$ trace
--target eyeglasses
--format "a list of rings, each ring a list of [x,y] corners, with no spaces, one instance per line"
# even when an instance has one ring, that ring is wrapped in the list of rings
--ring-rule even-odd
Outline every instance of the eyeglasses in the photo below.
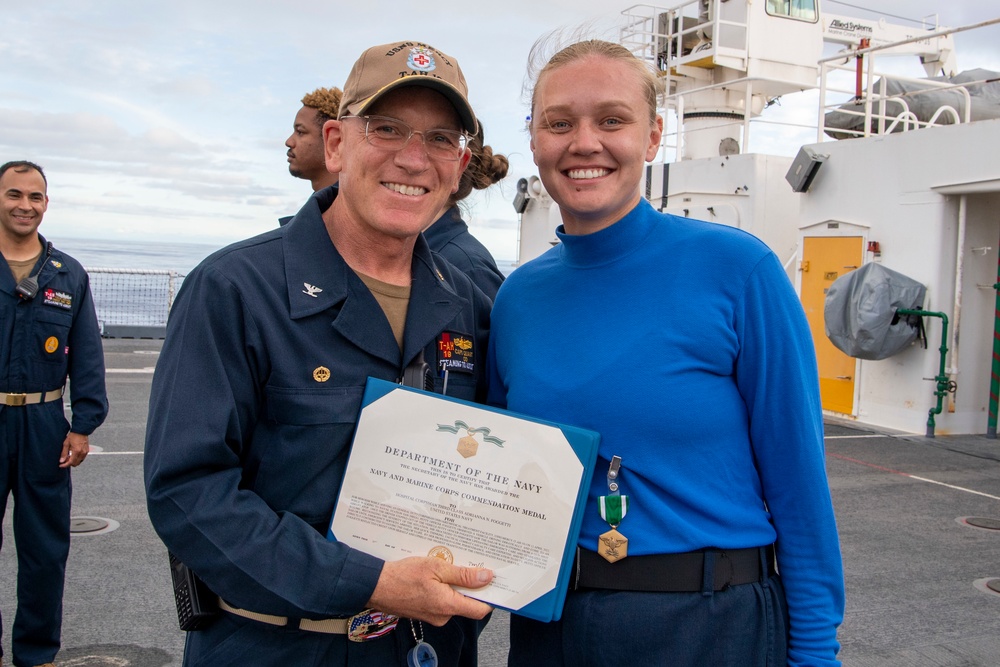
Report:
[[[382,116],[366,115],[364,116],[345,116],[341,119],[359,119],[365,123],[365,137],[370,146],[389,151],[399,151],[406,147],[414,135],[421,135],[424,147],[429,157],[442,160],[456,161],[460,159],[467,146],[469,138],[464,132],[445,129],[430,129],[422,131],[413,130],[410,126],[399,120]]]

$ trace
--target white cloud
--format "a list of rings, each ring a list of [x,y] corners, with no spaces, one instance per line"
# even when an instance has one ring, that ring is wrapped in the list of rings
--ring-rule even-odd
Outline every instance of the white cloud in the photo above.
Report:
[[[500,258],[512,258],[517,221],[510,203],[517,179],[535,173],[522,124],[527,110],[520,94],[527,55],[533,41],[548,30],[590,22],[594,31],[604,30],[629,3],[604,0],[510,1],[502,4],[443,0],[420,10],[411,3],[376,0],[366,3],[317,3],[311,0],[217,0],[175,0],[169,3],[45,0],[29,4],[0,4],[4,37],[0,44],[0,152],[6,159],[29,158],[46,166],[53,203],[43,226],[74,230],[73,235],[118,236],[124,230],[145,238],[234,240],[274,226],[275,217],[296,211],[309,193],[308,184],[288,175],[283,144],[302,95],[318,86],[340,85],[363,48],[404,38],[421,38],[460,58],[470,84],[470,96],[486,127],[488,143],[511,159],[510,174],[502,187],[474,194],[469,201],[474,232],[488,237]],[[938,0],[913,0],[905,4],[888,0],[853,1],[917,18],[938,11],[942,23],[957,25],[987,18],[996,10],[987,2],[960,0],[943,7]],[[979,35],[957,35],[959,65],[1000,68],[996,28]],[[754,150],[790,154],[814,135],[754,126]],[[797,123],[814,123],[815,111],[788,98],[767,114]],[[857,14],[854,9],[824,0],[824,9],[835,14]]]

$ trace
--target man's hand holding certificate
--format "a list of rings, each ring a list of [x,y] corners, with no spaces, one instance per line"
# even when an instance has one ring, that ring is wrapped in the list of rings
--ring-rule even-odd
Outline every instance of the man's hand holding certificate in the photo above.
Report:
[[[597,454],[598,434],[589,431],[551,424],[370,379],[344,482],[331,525],[331,536],[343,543],[391,562],[411,556],[434,556],[459,565],[493,569],[495,580],[486,588],[461,591],[474,598],[540,620],[557,619],[561,613],[585,499]]]

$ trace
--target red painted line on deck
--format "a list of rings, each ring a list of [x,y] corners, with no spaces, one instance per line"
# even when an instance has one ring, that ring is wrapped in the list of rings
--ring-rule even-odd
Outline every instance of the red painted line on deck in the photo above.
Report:
[[[849,457],[837,454],[828,453],[827,455],[831,457],[855,463],[890,473],[909,477],[913,477],[910,474],[870,463]]]
[[[1000,501],[1000,496],[997,496],[968,488],[950,484],[927,478],[914,475],[893,469],[881,466],[838,454],[827,453],[827,456],[854,463],[889,473],[906,477],[915,481],[923,482],[992,499]]]

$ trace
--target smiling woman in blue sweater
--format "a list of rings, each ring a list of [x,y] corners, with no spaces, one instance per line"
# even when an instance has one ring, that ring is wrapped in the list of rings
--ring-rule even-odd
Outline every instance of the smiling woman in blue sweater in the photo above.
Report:
[[[844,593],[839,541],[825,472],[822,419],[814,350],[801,306],[777,258],[761,241],[737,229],[658,213],[639,195],[643,164],[657,155],[663,121],[656,113],[656,78],[623,47],[599,40],[574,44],[555,55],[540,73],[532,100],[531,145],[543,184],[561,209],[560,245],[514,272],[500,289],[493,312],[490,350],[491,402],[519,412],[598,430],[603,438],[578,549],[576,577],[561,621],[547,624],[512,616],[510,665],[838,665],[836,631],[843,617]],[[621,460],[617,475],[610,475],[615,457]]]

